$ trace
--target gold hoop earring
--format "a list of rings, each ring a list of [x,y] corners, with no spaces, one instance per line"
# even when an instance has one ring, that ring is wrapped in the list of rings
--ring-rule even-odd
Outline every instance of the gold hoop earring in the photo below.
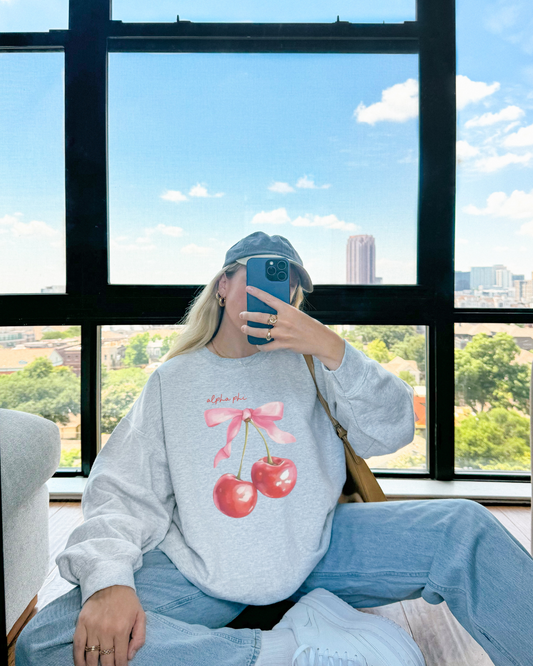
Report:
[[[215,295],[218,301],[220,306],[223,307],[225,306],[226,298],[227,297],[221,297],[218,291],[217,291]]]

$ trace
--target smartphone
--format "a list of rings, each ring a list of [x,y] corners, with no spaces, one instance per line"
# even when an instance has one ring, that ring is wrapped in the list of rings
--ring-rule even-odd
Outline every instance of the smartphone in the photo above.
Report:
[[[290,303],[290,262],[285,258],[252,257],[246,262],[247,272],[246,284],[256,287],[271,294],[286,303]],[[277,314],[277,311],[261,300],[247,292],[247,311],[273,314]],[[255,345],[268,344],[268,340],[263,337],[255,337],[248,334],[247,338],[249,343]],[[272,328],[272,325],[248,320],[247,325],[251,327],[262,328]]]

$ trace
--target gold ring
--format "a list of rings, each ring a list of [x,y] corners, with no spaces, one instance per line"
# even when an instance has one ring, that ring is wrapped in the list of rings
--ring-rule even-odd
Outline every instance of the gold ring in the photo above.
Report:
[[[271,314],[268,320],[268,323],[274,325],[278,320],[278,316],[275,314]]]
[[[271,329],[268,329],[268,331],[266,335],[266,338],[269,342],[271,339]]]

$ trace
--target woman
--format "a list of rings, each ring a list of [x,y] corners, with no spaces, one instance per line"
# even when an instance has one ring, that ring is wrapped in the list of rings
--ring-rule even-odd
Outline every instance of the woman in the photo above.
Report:
[[[385,618],[355,610],[421,597],[433,605],[446,601],[453,614],[498,666],[527,666],[533,653],[533,558],[485,507],[471,500],[455,499],[337,504],[346,478],[344,448],[319,400],[303,355],[312,353],[318,386],[358,454],[365,458],[394,452],[412,441],[414,433],[413,388],[302,311],[303,292],[314,288],[300,258],[287,239],[255,231],[228,250],[223,268],[196,298],[185,318],[186,328],[95,460],[82,500],[85,522],[71,533],[64,551],[56,558],[61,576],[77,586],[42,609],[21,632],[16,645],[16,666],[62,664],[123,666],[132,658],[135,664],[265,666],[341,664],[345,666],[420,666],[424,659],[408,634]],[[246,260],[263,254],[289,259],[291,270],[290,304],[246,286]],[[263,605],[289,598],[296,603],[272,631],[226,627],[248,604]],[[246,312],[246,290],[275,309],[277,316]],[[258,346],[249,344],[247,335],[273,340]],[[248,321],[270,324],[270,328],[251,328]]]

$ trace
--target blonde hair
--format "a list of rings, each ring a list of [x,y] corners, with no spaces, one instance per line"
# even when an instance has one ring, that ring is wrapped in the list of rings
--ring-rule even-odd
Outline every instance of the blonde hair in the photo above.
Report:
[[[193,352],[205,346],[217,333],[223,314],[223,307],[219,303],[215,295],[218,289],[218,281],[225,274],[230,280],[237,271],[246,266],[238,262],[234,262],[220,270],[191,302],[183,318],[177,323],[186,327],[180,332],[174,344],[160,361],[165,362],[178,355]],[[300,281],[297,271],[298,282],[291,305],[299,310],[306,299]]]

